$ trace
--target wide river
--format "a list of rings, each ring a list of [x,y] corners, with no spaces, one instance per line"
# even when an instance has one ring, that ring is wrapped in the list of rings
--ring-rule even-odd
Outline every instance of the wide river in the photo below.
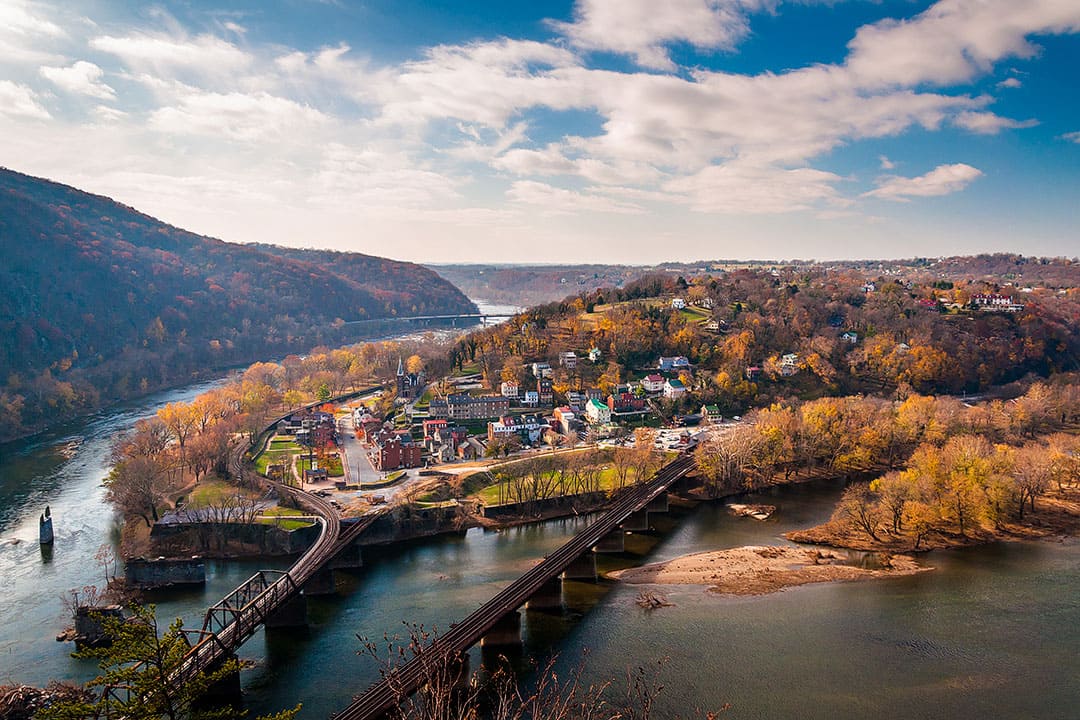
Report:
[[[732,706],[724,718],[1080,718],[1080,542],[1069,540],[932,553],[923,559],[937,571],[890,580],[807,586],[764,597],[723,599],[694,586],[662,588],[673,606],[651,611],[637,607],[635,587],[570,583],[565,591],[570,609],[559,615],[527,613],[523,624],[527,653],[540,659],[556,651],[564,668],[576,665],[587,648],[586,676],[591,682],[622,678],[628,668],[661,661],[660,718]],[[325,718],[378,677],[375,664],[357,655],[359,634],[375,638],[403,632],[403,620],[444,627],[464,616],[573,534],[587,520],[576,517],[498,532],[479,531],[365,553],[365,568],[339,579],[339,595],[310,600],[311,627],[305,632],[260,632],[241,649],[254,666],[242,673],[248,704],[256,714],[304,702],[303,718]],[[116,536],[112,515],[102,502],[109,437],[169,401],[192,398],[205,384],[153,396],[66,426],[46,436],[0,449],[0,682],[43,683],[52,678],[84,680],[95,675],[95,664],[69,658],[70,646],[52,639],[68,622],[60,596],[70,588],[102,581],[94,552]],[[663,533],[620,563],[655,561],[702,550],[782,542],[781,533],[826,519],[840,490],[834,485],[780,489],[758,500],[779,506],[767,522],[732,516],[721,503],[703,504],[661,520]],[[189,626],[199,624],[203,609],[255,570],[285,562],[210,562],[206,588],[154,596],[162,619],[183,616]],[[44,558],[37,544],[37,515],[50,503],[56,520],[56,543],[50,559]]]

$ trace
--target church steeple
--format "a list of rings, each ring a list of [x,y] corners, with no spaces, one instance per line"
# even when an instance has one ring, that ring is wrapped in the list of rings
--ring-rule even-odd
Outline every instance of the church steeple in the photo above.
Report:
[[[404,371],[403,362],[401,356],[399,356],[399,363],[397,371],[397,376],[404,376]]]

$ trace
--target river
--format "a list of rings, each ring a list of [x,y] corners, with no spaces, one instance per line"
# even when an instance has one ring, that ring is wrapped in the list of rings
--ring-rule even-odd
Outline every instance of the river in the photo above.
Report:
[[[666,658],[659,676],[665,686],[658,705],[661,717],[733,706],[724,718],[1076,718],[1080,686],[1080,542],[1021,543],[925,555],[935,572],[887,580],[799,587],[766,597],[722,598],[692,586],[662,588],[674,606],[646,612],[634,603],[638,588],[607,583],[567,585],[568,612],[560,615],[525,614],[526,651],[537,658],[558,651],[563,670],[573,666],[587,647],[586,678],[595,681],[622,678],[627,668]],[[357,655],[359,634],[375,638],[404,631],[402,620],[448,628],[572,535],[587,520],[574,517],[496,532],[472,530],[465,534],[365,552],[365,568],[339,579],[339,595],[310,600],[311,625],[307,631],[259,632],[240,652],[253,666],[242,674],[248,704],[258,714],[304,702],[303,718],[324,718],[377,678],[376,665]],[[102,582],[93,555],[116,534],[112,517],[102,501],[109,437],[167,402],[189,399],[211,385],[206,383],[154,396],[77,421],[44,436],[0,448],[0,660],[0,681],[40,684],[52,678],[83,680],[94,675],[94,663],[68,658],[69,646],[52,640],[68,619],[59,596],[71,587]],[[766,522],[731,516],[721,503],[706,503],[661,522],[666,530],[632,556],[606,560],[606,564],[654,561],[702,550],[781,542],[781,532],[818,523],[829,515],[841,488],[823,484],[781,489],[749,500],[777,505],[778,511]],[[189,626],[199,624],[203,609],[257,569],[283,567],[284,561],[209,562],[206,588],[155,594],[159,618],[184,617]],[[36,542],[37,514],[50,503],[58,533],[51,559],[46,563]]]

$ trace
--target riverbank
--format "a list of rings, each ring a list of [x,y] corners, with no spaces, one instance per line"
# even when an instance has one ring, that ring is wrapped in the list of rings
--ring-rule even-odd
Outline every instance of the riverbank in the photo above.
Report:
[[[847,553],[785,546],[748,546],[733,549],[694,553],[666,561],[608,573],[608,577],[630,584],[707,585],[711,592],[727,595],[763,595],[806,584],[874,579],[915,574],[933,569],[919,565],[908,555],[880,556],[880,567],[871,569],[848,564],[854,560]]]
[[[935,550],[975,546],[998,542],[1013,542],[1037,540],[1059,540],[1071,537],[1080,537],[1080,488],[1074,487],[1054,491],[1038,499],[1035,511],[1027,512],[1023,520],[1003,523],[998,526],[968,528],[962,535],[956,527],[935,528],[917,539],[911,530],[892,535],[883,527],[877,532],[878,538],[871,538],[864,530],[854,527],[851,523],[835,519],[807,529],[787,532],[783,536],[790,541],[858,551],[920,553]]]

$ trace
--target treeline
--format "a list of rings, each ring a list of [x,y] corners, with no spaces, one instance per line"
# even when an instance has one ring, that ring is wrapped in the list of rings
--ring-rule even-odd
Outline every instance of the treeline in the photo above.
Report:
[[[683,411],[714,403],[729,414],[782,399],[865,393],[975,393],[1031,375],[1046,377],[1080,366],[1080,265],[1061,265],[1074,278],[1071,291],[1032,288],[1030,293],[980,280],[921,280],[812,266],[771,271],[747,269],[687,279],[669,274],[647,276],[618,289],[589,292],[527,311],[508,324],[471,333],[451,349],[450,361],[458,366],[476,363],[491,388],[507,378],[528,382],[523,363],[543,360],[554,365],[556,391],[598,385],[604,390],[655,367],[658,356],[685,355],[694,366],[679,375],[689,392],[681,404]],[[976,293],[1003,293],[1025,308],[1019,313],[979,311],[970,304]],[[558,353],[565,350],[586,351],[595,347],[603,353],[601,363],[579,362],[574,371],[557,367]],[[688,310],[672,309],[670,299],[678,297],[690,306]],[[785,367],[784,356],[795,358]]]
[[[232,244],[182,231],[110,200],[0,168],[0,333],[0,440],[15,437],[104,404],[196,378],[208,372],[276,354],[303,352],[320,345],[339,345],[366,333],[387,330],[374,325],[360,329],[343,322],[426,314],[475,312],[475,306],[459,291],[426,267],[357,254]]]
[[[603,491],[617,491],[634,484],[645,482],[658,470],[663,460],[663,455],[655,447],[656,432],[648,427],[635,430],[633,445],[629,446],[546,455],[502,464],[486,474],[494,480],[497,504],[523,504],[571,495],[581,495]]]
[[[743,423],[708,437],[695,451],[698,467],[708,487],[717,493],[752,489],[807,476],[852,476],[904,466],[919,447],[941,447],[956,436],[977,436],[992,445],[1022,443],[1080,423],[1080,377],[1070,375],[1057,377],[1050,383],[1036,382],[1022,395],[1009,401],[995,400],[969,406],[952,397],[910,396],[900,402],[862,396],[827,398],[800,403],[779,403],[750,413]]]
[[[1025,507],[1032,511],[1038,498],[1054,487],[1062,488],[1080,482],[1080,436],[1062,431],[1080,425],[1080,377],[1062,376],[1049,383],[1036,382],[1021,396],[1009,401],[996,400],[968,406],[953,398],[913,395],[900,402],[864,397],[827,398],[794,405],[779,404],[751,413],[748,422],[705,440],[695,452],[698,468],[708,488],[716,494],[761,488],[767,485],[816,476],[854,477],[876,473],[880,476],[872,482],[853,483],[845,492],[834,520],[874,541],[902,542],[918,549],[929,532],[964,534],[987,523],[999,528],[1006,522],[1023,520]],[[810,533],[800,536],[807,540],[828,539]]]

